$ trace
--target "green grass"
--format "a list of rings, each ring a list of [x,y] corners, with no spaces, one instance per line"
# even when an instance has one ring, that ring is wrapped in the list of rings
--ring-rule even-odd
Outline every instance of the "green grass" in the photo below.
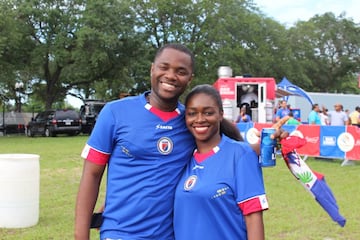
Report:
[[[74,214],[75,202],[79,182],[81,175],[83,160],[79,155],[86,141],[88,136],[67,137],[67,136],[51,138],[36,137],[31,138],[15,136],[13,137],[0,137],[0,153],[31,153],[40,155],[40,202],[39,221],[37,225],[27,228],[12,229],[0,228],[0,240],[24,239],[29,240],[46,239],[73,239]],[[92,239],[98,239],[98,231],[92,230]]]
[[[342,228],[332,221],[326,213],[301,184],[292,176],[282,160],[278,159],[276,168],[264,168],[264,176],[267,194],[270,205],[270,209],[264,213],[266,239],[275,240],[279,239],[302,240],[335,240],[339,239],[354,240],[359,239],[360,233],[360,207],[359,198],[360,162],[353,166],[340,166],[341,160],[318,160],[310,158],[306,162],[312,169],[325,174],[328,183],[337,199],[340,211],[347,219],[346,227]],[[83,161],[80,157],[80,153],[86,141],[88,136],[82,136],[72,137],[60,136],[53,138],[45,138],[41,137],[29,138],[22,136],[13,136],[9,137],[0,137],[0,153],[31,153],[40,155],[40,214],[38,224],[29,228],[12,229],[0,228],[0,240],[37,239],[73,239],[74,212],[75,200],[81,174]],[[97,230],[91,230],[91,239],[99,239]]]

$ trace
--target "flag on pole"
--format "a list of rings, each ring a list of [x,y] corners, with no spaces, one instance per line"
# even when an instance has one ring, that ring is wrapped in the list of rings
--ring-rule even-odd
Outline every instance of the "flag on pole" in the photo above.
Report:
[[[311,193],[316,200],[334,221],[338,223],[341,227],[345,227],[346,219],[339,213],[339,209],[335,198],[323,175],[310,169],[309,167],[296,152],[296,149],[306,144],[306,140],[297,136],[288,136],[290,137],[281,140],[281,150],[283,158],[287,166],[296,179],[301,182],[304,187]]]

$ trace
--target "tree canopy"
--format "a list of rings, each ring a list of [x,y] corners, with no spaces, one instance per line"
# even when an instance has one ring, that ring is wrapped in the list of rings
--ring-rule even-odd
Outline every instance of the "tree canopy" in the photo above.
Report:
[[[251,0],[200,1],[184,0],[175,1],[157,0],[99,0],[95,1],[79,0],[70,1],[48,0],[5,0],[0,2],[0,80],[1,94],[18,102],[17,94],[20,90],[28,106],[40,106],[45,109],[64,104],[64,97],[69,94],[83,98],[93,98],[109,100],[118,98],[120,93],[139,94],[150,87],[149,76],[150,66],[156,49],[166,43],[173,42],[183,43],[196,54],[196,67],[194,85],[201,83],[213,83],[217,78],[217,68],[226,65],[233,67],[235,75],[249,74],[256,76],[275,77],[279,82],[284,76],[307,91],[358,93],[357,76],[360,71],[360,27],[344,14],[336,16],[332,13],[314,16],[308,21],[299,21],[293,27],[288,28],[263,14]],[[15,89],[15,82],[24,82],[24,89]]]

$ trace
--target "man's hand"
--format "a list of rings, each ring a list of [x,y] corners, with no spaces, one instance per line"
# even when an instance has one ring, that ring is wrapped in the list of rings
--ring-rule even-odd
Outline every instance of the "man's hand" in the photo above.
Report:
[[[271,138],[275,139],[279,142],[283,139],[289,136],[289,133],[281,128],[287,121],[290,117],[288,116],[282,117],[279,121],[272,125],[273,126],[271,127],[276,129],[276,131],[275,133],[271,135]]]
[[[289,133],[283,129],[281,127],[286,123],[289,118],[289,116],[282,117],[279,121],[272,125],[273,126],[271,127],[276,129],[275,133],[270,136],[272,139],[276,139],[278,144],[278,149],[280,145],[281,144],[279,144],[282,139],[284,139],[289,136]],[[253,143],[255,144],[250,144],[257,154],[260,155],[260,143]],[[256,133],[255,133],[259,139],[261,134],[260,131],[256,131]]]

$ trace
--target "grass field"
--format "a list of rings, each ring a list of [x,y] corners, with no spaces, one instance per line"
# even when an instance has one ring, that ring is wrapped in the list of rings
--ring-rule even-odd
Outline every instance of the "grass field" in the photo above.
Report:
[[[337,199],[341,214],[348,219],[346,226],[342,228],[332,221],[326,213],[303,187],[292,176],[282,160],[278,159],[277,166],[273,168],[264,168],[264,176],[267,194],[271,209],[264,213],[266,239],[273,240],[277,239],[304,240],[335,240],[339,239],[356,240],[360,238],[360,204],[359,200],[360,162],[352,166],[340,166],[341,160],[318,160],[310,158],[306,161],[311,168],[324,174],[328,183]],[[82,160],[80,156],[80,152],[86,141],[88,136],[43,138],[44,137],[28,138],[24,136],[0,137],[0,153],[31,153],[40,155],[40,213],[38,225],[28,228],[12,229],[0,228],[0,240],[12,240],[73,239],[74,210],[75,200],[82,169]],[[97,230],[92,230],[91,239],[99,239]]]

